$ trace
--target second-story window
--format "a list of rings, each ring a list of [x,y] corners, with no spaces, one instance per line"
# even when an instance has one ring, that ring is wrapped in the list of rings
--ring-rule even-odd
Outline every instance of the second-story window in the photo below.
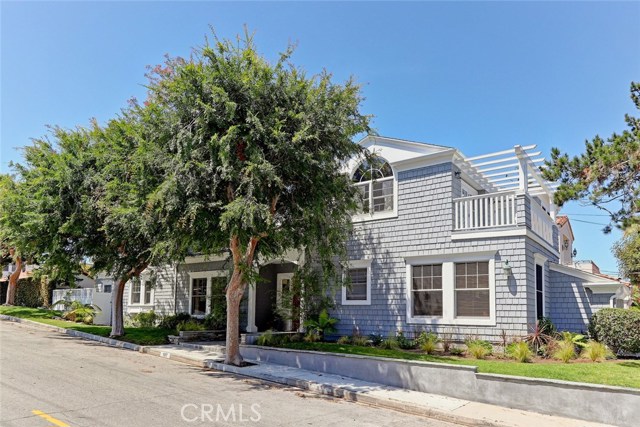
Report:
[[[384,158],[377,157],[360,164],[353,176],[353,181],[360,192],[362,201],[361,210],[365,213],[373,213],[389,211],[393,211],[394,207],[394,189],[393,172],[388,162]]]

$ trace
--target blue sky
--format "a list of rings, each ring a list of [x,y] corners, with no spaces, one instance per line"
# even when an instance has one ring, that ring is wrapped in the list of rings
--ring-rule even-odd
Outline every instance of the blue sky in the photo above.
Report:
[[[114,116],[132,95],[144,100],[145,66],[161,63],[164,54],[187,56],[191,48],[202,44],[211,24],[220,37],[233,37],[247,25],[255,34],[260,51],[271,59],[291,41],[299,44],[293,61],[313,74],[327,68],[340,81],[352,75],[363,84],[363,112],[375,115],[374,126],[379,134],[457,147],[469,156],[520,145],[537,144],[546,155],[554,145],[574,154],[582,151],[584,139],[625,129],[624,113],[636,114],[629,98],[629,83],[640,78],[640,2],[536,2],[418,2],[396,3],[372,2],[331,3],[107,2],[1,2],[1,130],[0,171],[8,172],[8,162],[19,160],[18,147],[28,144],[30,138],[45,136],[47,124],[69,127],[87,124],[92,116],[102,121]],[[577,220],[606,224],[606,217],[588,216],[601,213],[572,202],[562,210],[572,215],[579,259],[594,259],[604,271],[618,270],[609,248],[620,233],[602,236],[601,225],[584,223]]]

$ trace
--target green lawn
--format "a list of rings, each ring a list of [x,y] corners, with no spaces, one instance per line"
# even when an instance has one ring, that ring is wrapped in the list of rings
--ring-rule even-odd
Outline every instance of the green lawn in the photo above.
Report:
[[[89,325],[61,320],[53,319],[52,317],[61,315],[59,311],[22,307],[0,306],[0,314],[23,318],[63,328],[76,330],[101,336],[108,337],[111,330],[110,326]],[[167,336],[178,334],[174,330],[155,328],[125,328],[125,335],[118,338],[119,340],[133,343],[141,345],[156,345],[168,343]]]
[[[366,347],[328,343],[286,343],[283,347],[297,349],[374,356],[410,360],[477,366],[479,372],[539,378],[544,378],[618,386],[640,388],[640,360],[626,360],[610,361],[599,363],[587,363],[571,362],[567,364],[559,362],[531,363],[520,363],[509,360],[481,360],[423,354],[400,350],[389,350],[372,347]]]

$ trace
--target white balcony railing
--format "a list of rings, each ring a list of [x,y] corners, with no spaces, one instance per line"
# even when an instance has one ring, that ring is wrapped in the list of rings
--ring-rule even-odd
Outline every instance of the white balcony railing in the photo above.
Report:
[[[468,230],[512,226],[516,225],[516,202],[515,191],[494,193],[454,199],[454,230]]]
[[[531,230],[547,242],[552,243],[554,221],[546,211],[536,202],[532,200],[531,205]]]

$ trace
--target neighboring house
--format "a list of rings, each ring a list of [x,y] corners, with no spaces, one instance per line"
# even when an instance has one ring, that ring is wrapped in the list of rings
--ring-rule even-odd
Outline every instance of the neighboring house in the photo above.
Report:
[[[452,333],[459,341],[470,335],[498,342],[503,331],[512,336],[525,335],[540,316],[548,316],[562,329],[585,331],[590,316],[599,308],[610,305],[613,295],[622,287],[619,280],[575,269],[571,262],[573,235],[569,222],[557,225],[553,200],[554,184],[546,182],[540,175],[538,166],[542,161],[534,146],[520,147],[470,158],[454,148],[381,137],[368,136],[359,143],[378,157],[370,163],[349,162],[347,171],[362,194],[361,212],[353,217],[354,233],[347,243],[349,259],[343,270],[352,284],[335,295],[336,308],[330,314],[338,318],[338,335],[349,335],[356,329],[362,334],[392,334],[399,330],[410,334],[419,330]],[[139,283],[128,283],[125,292],[126,311],[131,313],[153,309],[160,314],[185,312],[203,317],[219,299],[227,280],[228,255],[207,257],[189,257],[184,263],[159,269],[155,278],[144,274]],[[259,272],[263,282],[248,289],[241,310],[241,325],[247,332],[299,329],[301,321],[279,321],[275,310],[298,265],[305,261],[297,254],[289,254],[281,259],[261,264]]]

